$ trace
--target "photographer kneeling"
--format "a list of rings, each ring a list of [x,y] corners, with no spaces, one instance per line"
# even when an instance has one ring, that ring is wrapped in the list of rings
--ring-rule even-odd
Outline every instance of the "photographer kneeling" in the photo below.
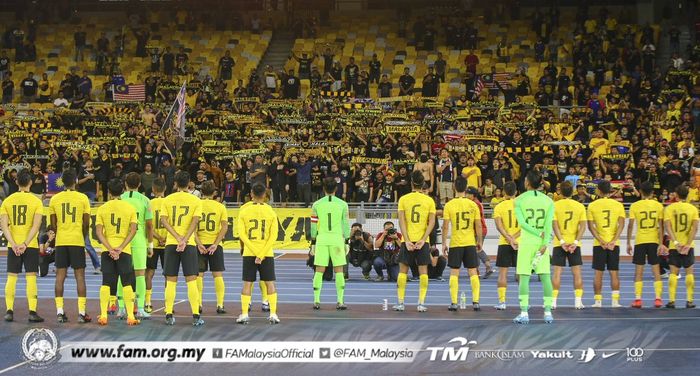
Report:
[[[374,254],[372,237],[369,233],[362,231],[362,225],[358,223],[354,223],[351,227],[351,236],[348,241],[350,247],[350,251],[348,257],[349,264],[362,269],[363,279],[369,280],[372,267],[372,262]]]
[[[374,243],[375,247],[379,252],[373,263],[376,272],[378,276],[374,281],[384,281],[383,269],[387,269],[388,281],[396,282],[399,270],[398,259],[398,255],[402,238],[401,233],[397,232],[393,222],[389,221],[384,223],[384,231],[378,234]]]

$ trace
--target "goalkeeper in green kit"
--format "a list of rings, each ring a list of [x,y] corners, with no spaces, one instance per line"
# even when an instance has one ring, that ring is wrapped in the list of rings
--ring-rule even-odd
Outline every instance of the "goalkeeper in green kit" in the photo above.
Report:
[[[517,273],[519,277],[519,297],[521,309],[521,313],[514,319],[514,323],[525,324],[529,323],[528,309],[529,305],[529,283],[532,270],[539,276],[542,283],[544,298],[544,323],[553,323],[553,318],[551,311],[553,289],[550,274],[550,256],[547,251],[548,246],[552,239],[553,230],[554,202],[545,194],[538,191],[542,183],[542,175],[536,171],[531,171],[526,175],[525,184],[526,192],[520,195],[515,201],[514,209],[517,220],[521,228],[521,234],[517,258]]]

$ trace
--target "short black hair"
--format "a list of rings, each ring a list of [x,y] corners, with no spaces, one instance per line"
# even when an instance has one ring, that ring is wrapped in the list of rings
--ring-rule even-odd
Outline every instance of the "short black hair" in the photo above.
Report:
[[[610,193],[611,193],[612,189],[611,183],[610,182],[606,180],[603,180],[598,183],[597,188],[600,192],[601,193],[606,195]]]
[[[684,200],[686,200],[689,194],[689,187],[684,184],[680,185],[676,188],[676,193],[679,197],[679,199]]]
[[[183,188],[187,188],[190,182],[190,174],[186,171],[181,171],[183,170],[176,172],[174,179],[177,187],[183,189]]]
[[[351,227],[351,228],[353,227],[357,227],[355,226],[362,228],[362,224],[357,222],[356,222],[352,224]]]
[[[114,197],[117,197],[121,195],[124,191],[124,185],[122,181],[118,178],[112,178],[108,183],[108,190],[110,194]]]
[[[267,190],[265,186],[261,184],[256,184],[252,187],[251,191],[254,197],[259,198],[263,198],[265,195]]]
[[[454,180],[455,191],[459,193],[463,193],[466,191],[467,187],[467,179],[461,176],[459,176]]]
[[[573,184],[569,181],[563,181],[560,186],[561,192],[564,197],[569,198],[573,195]]]
[[[327,177],[323,179],[323,189],[326,194],[334,194],[337,189],[337,183],[334,177]]]
[[[653,183],[649,181],[644,181],[640,186],[640,192],[641,192],[643,196],[650,196],[653,192]]]
[[[535,170],[531,170],[526,174],[526,179],[532,189],[539,189],[542,184],[542,174],[539,172]]]
[[[511,196],[511,197],[516,195],[517,193],[517,186],[514,181],[509,181],[504,184],[503,189],[506,195]]]
[[[384,228],[385,226],[391,224],[389,225],[395,226],[393,222],[392,221],[388,221],[384,223],[383,226]]]
[[[27,169],[23,169],[18,172],[17,177],[17,185],[20,187],[26,187],[32,184],[32,176],[28,170]]]
[[[412,184],[413,188],[418,188],[422,189],[425,180],[424,176],[421,171],[416,170],[412,172],[411,177]]]
[[[201,190],[201,194],[204,196],[212,196],[216,191],[216,186],[214,182],[210,180],[208,180],[203,183],[202,182]]]
[[[152,184],[152,191],[155,192],[161,193],[165,192],[165,188],[166,184],[164,179],[160,177],[159,177],[155,179],[154,180]]]
[[[76,182],[76,175],[77,175],[74,169],[70,168],[69,168],[65,170],[64,170],[61,177],[63,184],[66,188],[71,188],[75,186]]]
[[[136,189],[140,186],[141,182],[141,178],[139,174],[136,172],[131,172],[127,174],[125,179],[126,185],[129,189]]]

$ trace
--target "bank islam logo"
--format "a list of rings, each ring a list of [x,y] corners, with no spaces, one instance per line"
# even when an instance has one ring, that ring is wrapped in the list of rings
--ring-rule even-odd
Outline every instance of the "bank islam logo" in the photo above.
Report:
[[[56,336],[51,330],[44,328],[33,328],[26,332],[22,339],[21,345],[24,358],[29,363],[30,367],[38,369],[45,368],[53,364],[58,360],[59,356],[58,350],[59,342]]]
[[[430,351],[430,361],[442,360],[443,361],[466,361],[471,347],[476,345],[478,342],[473,340],[469,341],[463,337],[456,337],[447,342],[449,343],[458,343],[459,347],[450,346],[440,347],[429,347],[426,349]]]

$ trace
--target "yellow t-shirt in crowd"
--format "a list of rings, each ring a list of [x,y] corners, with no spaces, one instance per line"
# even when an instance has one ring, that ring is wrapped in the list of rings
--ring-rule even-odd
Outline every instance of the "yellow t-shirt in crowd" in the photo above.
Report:
[[[466,176],[471,173],[472,174],[467,177],[467,185],[471,187],[479,188],[479,180],[478,178],[482,176],[481,171],[477,166],[467,166],[463,168],[462,173],[463,176]]]

